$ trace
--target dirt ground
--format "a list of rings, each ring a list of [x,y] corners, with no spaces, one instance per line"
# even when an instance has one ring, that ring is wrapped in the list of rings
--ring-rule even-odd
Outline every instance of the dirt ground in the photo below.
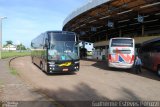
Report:
[[[37,67],[33,64],[31,62],[31,58],[29,57],[20,57],[22,58],[17,58],[12,61],[11,64],[12,67],[16,68],[21,78],[28,84],[32,85],[35,89],[36,91],[41,92],[45,94],[51,98],[57,101],[94,101],[98,100],[109,101],[120,101],[118,100],[125,101],[160,101],[160,78],[154,73],[150,71],[143,69],[141,74],[136,74],[133,72],[125,70],[115,69],[111,69],[113,70],[108,69],[106,62],[101,61],[81,60],[80,63],[80,71],[75,74],[65,74],[47,75],[43,72]]]
[[[54,101],[44,94],[41,93],[35,90],[33,86],[24,82],[23,79],[19,78],[19,76],[13,73],[12,72],[9,67],[9,63],[10,59],[2,59],[4,60],[0,60],[0,107],[30,107],[28,106],[33,107],[44,107],[48,106],[53,107],[57,107],[55,101]]]

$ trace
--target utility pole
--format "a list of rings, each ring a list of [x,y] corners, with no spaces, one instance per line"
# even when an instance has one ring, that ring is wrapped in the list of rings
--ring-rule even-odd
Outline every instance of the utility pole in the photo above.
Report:
[[[1,57],[2,53],[2,20],[8,18],[6,17],[0,17],[0,59],[2,59],[2,55]]]

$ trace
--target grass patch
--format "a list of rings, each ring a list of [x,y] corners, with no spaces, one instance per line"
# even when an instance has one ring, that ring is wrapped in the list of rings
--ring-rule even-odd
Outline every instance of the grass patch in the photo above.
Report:
[[[16,69],[12,68],[10,68],[10,73],[13,75],[19,75]]]
[[[20,52],[12,51],[8,51],[6,52],[2,52],[2,59],[14,57],[25,56],[30,56],[31,54],[31,52]]]

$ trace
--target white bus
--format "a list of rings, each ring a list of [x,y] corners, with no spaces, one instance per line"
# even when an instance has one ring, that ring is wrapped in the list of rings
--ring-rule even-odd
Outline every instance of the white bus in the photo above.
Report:
[[[109,42],[108,57],[108,65],[109,67],[118,68],[132,68],[133,64],[134,64],[135,52],[135,43],[133,38],[126,38],[119,37],[115,38],[111,38]]]

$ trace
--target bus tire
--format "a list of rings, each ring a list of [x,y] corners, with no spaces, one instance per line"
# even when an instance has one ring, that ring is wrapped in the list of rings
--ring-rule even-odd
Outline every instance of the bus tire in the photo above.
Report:
[[[31,57],[32,62],[34,65],[33,57]]]
[[[43,67],[44,69],[43,64],[41,61],[40,65],[40,69],[43,71]]]
[[[157,69],[157,73],[160,78],[160,64]]]
[[[47,71],[46,68],[46,64],[43,64],[43,71],[47,72],[45,71]]]

